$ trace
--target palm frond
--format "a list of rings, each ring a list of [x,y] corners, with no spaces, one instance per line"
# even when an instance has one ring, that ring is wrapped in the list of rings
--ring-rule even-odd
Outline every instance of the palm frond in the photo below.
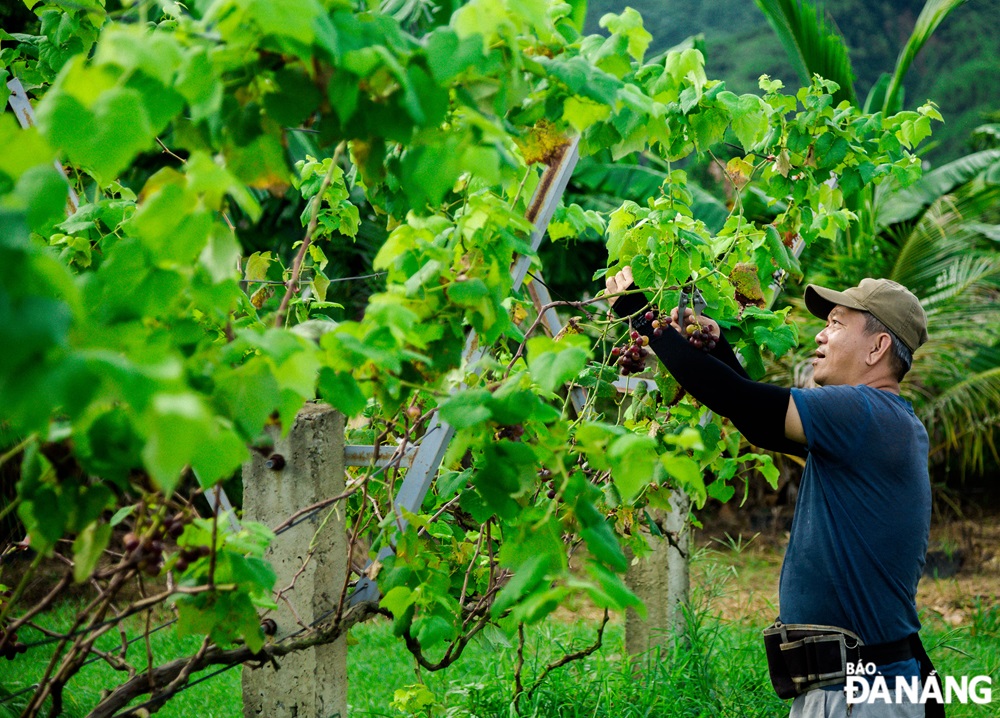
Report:
[[[989,224],[978,222],[972,222],[969,227],[979,234],[995,242],[1000,242],[1000,224]]]
[[[898,112],[903,104],[900,95],[903,79],[916,56],[939,25],[954,10],[967,0],[927,0],[917,20],[914,28],[905,46],[899,56],[881,108],[886,114]]]
[[[962,185],[969,182],[995,165],[1000,165],[1000,149],[992,149],[970,154],[927,173],[911,186],[903,189],[886,184],[879,187],[876,230],[880,232],[895,224],[915,219],[932,204],[944,195],[952,192]]]
[[[995,442],[997,426],[1000,421],[1000,366],[972,375],[943,392],[928,406],[922,418],[930,434],[941,442],[937,449],[961,450],[963,462],[981,470],[987,449],[998,460]]]
[[[962,295],[973,291],[991,279],[1000,276],[1000,259],[992,257],[962,256],[954,259],[938,278],[938,283],[933,292],[926,296],[922,302],[929,315],[933,312],[937,305],[947,305]]]
[[[979,126],[972,131],[970,140],[973,146],[977,148],[987,148],[1000,146],[1000,123],[990,123]]]
[[[984,246],[982,230],[991,226],[976,222],[995,206],[1000,197],[1000,187],[991,187],[980,191],[964,192],[956,196],[946,195],[934,203],[908,233],[894,239],[894,244],[899,248],[888,277],[907,286],[919,295],[933,287],[942,271],[957,257],[980,253]]]
[[[835,104],[845,99],[854,105],[858,104],[853,83],[855,77],[845,43],[840,35],[823,17],[814,5],[804,0],[754,0],[776,33],[804,84],[809,84],[814,73],[841,86],[834,96]]]
[[[886,93],[891,81],[891,76],[888,72],[883,72],[875,83],[871,87],[864,103],[863,110],[866,113],[874,113],[880,111],[884,105]]]

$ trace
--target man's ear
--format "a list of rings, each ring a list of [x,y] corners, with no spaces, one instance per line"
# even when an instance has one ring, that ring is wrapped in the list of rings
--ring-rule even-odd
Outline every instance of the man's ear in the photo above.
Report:
[[[870,366],[874,366],[882,357],[887,355],[891,349],[892,340],[891,336],[887,333],[882,332],[875,335],[873,345],[866,359],[866,363]]]

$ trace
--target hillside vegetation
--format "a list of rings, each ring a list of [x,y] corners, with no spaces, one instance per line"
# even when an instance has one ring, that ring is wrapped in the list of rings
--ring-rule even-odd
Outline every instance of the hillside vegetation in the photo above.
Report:
[[[940,26],[912,67],[906,82],[906,107],[912,108],[930,98],[939,105],[947,123],[934,131],[936,144],[926,156],[937,165],[963,153],[970,132],[1000,110],[1000,83],[995,82],[1000,64],[1000,36],[993,31],[996,4],[974,0],[955,10]],[[740,93],[755,90],[758,76],[765,72],[790,84],[798,82],[778,40],[753,0],[633,0],[625,4],[617,0],[592,0],[588,8],[588,30],[599,31],[598,21],[606,12],[620,12],[624,4],[631,5],[643,15],[646,27],[653,36],[650,53],[666,49],[694,34],[703,34],[706,42],[708,76],[724,78],[731,89]],[[892,72],[897,57],[924,3],[920,0],[833,0],[818,3],[845,37],[857,78],[857,91],[862,100],[882,72]]]

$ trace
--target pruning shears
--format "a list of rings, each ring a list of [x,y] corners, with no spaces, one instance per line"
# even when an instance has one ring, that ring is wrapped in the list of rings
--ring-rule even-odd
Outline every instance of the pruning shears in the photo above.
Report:
[[[693,311],[693,318],[694,322],[700,324],[701,314],[708,305],[698,287],[692,286],[691,291],[684,289],[681,290],[678,306],[678,321],[682,330],[685,324],[685,311],[690,304]]]

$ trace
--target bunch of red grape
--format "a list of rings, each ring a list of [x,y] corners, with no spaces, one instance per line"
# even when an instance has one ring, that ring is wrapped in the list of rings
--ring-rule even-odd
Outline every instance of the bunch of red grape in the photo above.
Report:
[[[550,499],[556,499],[557,493],[551,469],[543,468],[538,471],[538,475],[540,479],[546,482],[547,490],[546,496]]]
[[[18,642],[16,632],[12,632],[8,635],[4,632],[0,630],[0,642],[6,641],[0,651],[0,656],[8,660],[12,660],[18,655],[27,651],[27,645],[22,642]]]
[[[0,628],[0,643],[4,644],[0,651],[0,655],[11,662],[19,653],[23,653],[29,649],[26,644],[17,641],[17,631],[7,631],[6,625]],[[0,611],[4,608],[13,595],[13,591],[4,591],[0,596]]]
[[[499,427],[495,434],[495,438],[499,440],[506,439],[513,441],[520,441],[524,433],[524,429],[523,425],[518,424],[516,425],[503,425]]]
[[[0,652],[0,656],[8,660],[12,660],[18,655],[27,651],[27,645],[17,641],[17,636],[16,632],[7,632],[5,627],[0,630],[0,643],[4,644]],[[12,596],[12,592],[8,590],[0,594],[0,609],[2,609]]]
[[[716,348],[716,341],[709,330],[704,326],[696,321],[685,325],[685,334],[690,344],[694,347],[710,351]]]
[[[176,540],[183,532],[187,519],[183,513],[179,513],[146,533],[144,537],[140,539],[136,533],[128,533],[124,538],[124,548],[130,562],[134,562],[137,568],[150,576],[156,576],[162,570],[164,559],[163,555],[167,538]]]
[[[615,346],[611,351],[611,355],[617,359],[616,363],[622,375],[626,376],[643,371],[645,358],[649,353],[647,347],[649,343],[648,337],[641,335],[636,329],[630,332],[631,343],[624,348]]]
[[[210,546],[205,545],[199,545],[197,546],[185,547],[181,549],[179,556],[174,566],[174,570],[181,572],[185,571],[194,562],[201,558],[207,557],[211,552]]]

